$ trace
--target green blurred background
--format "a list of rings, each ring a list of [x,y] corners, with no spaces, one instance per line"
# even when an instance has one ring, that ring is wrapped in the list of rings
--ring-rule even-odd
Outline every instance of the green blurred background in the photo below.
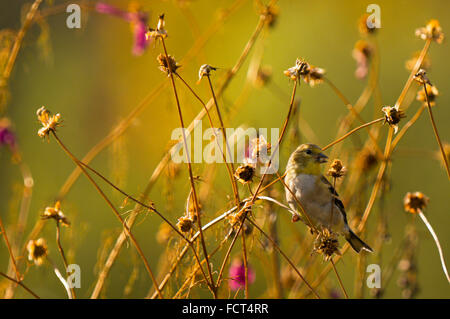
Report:
[[[11,99],[4,114],[13,121],[24,160],[31,168],[35,183],[26,235],[45,207],[53,204],[54,199],[74,165],[52,139],[49,144],[37,136],[38,124],[34,112],[42,105],[64,117],[64,124],[58,135],[76,155],[81,157],[122,119],[156,86],[167,79],[157,68],[156,57],[163,48],[152,43],[141,57],[131,55],[133,38],[128,24],[116,18],[83,11],[81,30],[70,30],[65,25],[66,13],[48,17],[49,45],[47,55],[37,43],[40,30],[35,24],[26,37],[10,81]],[[256,88],[250,92],[242,110],[226,125],[233,128],[243,124],[255,127],[279,127],[284,120],[292,84],[281,72],[292,65],[297,57],[303,57],[312,64],[325,68],[328,76],[353,103],[358,98],[366,83],[354,78],[355,62],[351,55],[354,43],[360,38],[356,25],[358,19],[372,1],[307,1],[281,0],[278,23],[267,35],[262,63],[273,67],[273,82],[287,95],[283,101],[269,90]],[[436,158],[438,148],[429,121],[428,114],[424,113],[402,141],[393,159],[391,191],[385,200],[392,240],[386,247],[388,256],[404,235],[404,226],[412,216],[403,212],[402,200],[405,192],[420,190],[431,198],[426,214],[438,235],[447,258],[450,254],[449,211],[449,184],[441,163]],[[168,145],[172,129],[179,126],[171,89],[167,89],[147,107],[117,143],[100,154],[91,164],[130,193],[139,195]],[[438,19],[445,33],[450,30],[450,1],[406,1],[375,1],[381,8],[382,27],[377,36],[381,53],[380,82],[383,104],[393,105],[408,76],[404,62],[425,43],[414,36],[414,31],[432,18]],[[78,290],[78,297],[89,297],[96,278],[96,264],[105,238],[113,238],[120,232],[120,224],[86,179],[82,176],[73,187],[63,205],[63,210],[72,222],[72,227],[63,231],[63,243],[70,261],[80,264],[82,271],[82,288]],[[246,1],[208,42],[200,54],[179,71],[189,83],[195,83],[199,66],[204,63],[220,67],[216,79],[235,63],[259,19],[253,1]],[[150,25],[155,25],[158,14],[166,13],[166,25],[170,35],[166,42],[170,53],[178,59],[182,58],[194,42],[197,32],[203,33],[218,16],[218,9],[230,7],[232,1],[193,1],[188,4],[191,20],[179,7],[176,1],[143,1],[138,1],[150,15]],[[302,84],[297,94],[302,99],[301,114],[317,134],[320,144],[325,145],[334,139],[341,118],[347,111],[331,89],[323,84],[314,89]],[[151,284],[131,245],[126,245],[109,277],[104,297],[144,297]],[[443,275],[434,241],[421,222],[416,220],[420,238],[418,273],[421,298],[449,298],[450,288]],[[433,43],[429,54],[432,64],[429,76],[440,91],[435,114],[442,140],[449,142],[450,126],[449,44],[446,40],[441,46]],[[12,164],[9,153],[2,149],[0,153],[0,213],[7,226],[14,222],[21,193],[21,176],[17,166]],[[42,296],[50,298],[65,298],[65,293],[49,266],[31,266],[26,275],[26,283]],[[148,215],[135,225],[134,232],[154,269],[165,246],[157,244],[155,237],[161,221],[156,217]],[[3,0],[0,4],[0,28],[20,29],[21,7],[31,1]],[[183,166],[183,176],[174,184],[175,205],[166,213],[174,222],[182,213],[189,187]],[[225,109],[232,108],[246,80],[248,60],[220,101]],[[352,296],[355,261],[352,251],[338,267]],[[190,121],[201,108],[185,89],[179,89],[186,122]],[[255,264],[257,280],[251,288],[251,297],[262,297],[266,287],[262,266],[252,255],[249,261]],[[162,180],[156,184],[149,196],[164,213],[168,198]],[[51,258],[61,265],[54,239],[54,223],[47,223],[43,235],[49,244]],[[140,269],[132,293],[124,295],[124,287],[136,263]],[[400,290],[393,279],[387,289],[386,297],[400,298]],[[8,253],[2,242],[0,253],[0,270],[7,271]],[[203,83],[194,87],[204,99],[209,97],[207,86]],[[223,194],[230,189],[224,174],[218,191]],[[362,114],[367,121],[373,118],[373,102]],[[281,228],[291,222],[288,214],[280,217]],[[222,207],[212,198],[209,211],[213,212]],[[284,149],[280,165],[284,167],[290,149]],[[115,202],[119,205],[124,198],[108,190]],[[126,9],[129,1],[107,1]],[[410,118],[420,104],[414,102],[407,114]],[[287,232],[280,242],[289,244],[293,237]],[[20,288],[15,297],[29,297]],[[305,231],[304,225],[295,224],[299,231]],[[196,166],[194,174],[201,174],[202,170]],[[122,212],[132,209],[129,204]],[[55,5],[66,3],[54,0]],[[284,194],[277,199],[284,202]],[[209,296],[202,293],[193,296]]]

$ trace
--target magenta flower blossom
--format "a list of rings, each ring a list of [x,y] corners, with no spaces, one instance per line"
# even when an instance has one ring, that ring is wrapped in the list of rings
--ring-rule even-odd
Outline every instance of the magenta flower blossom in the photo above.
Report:
[[[131,24],[133,30],[134,40],[133,50],[132,51],[134,55],[138,56],[143,54],[149,42],[146,38],[148,16],[145,12],[135,11],[131,12],[120,9],[105,3],[100,2],[96,4],[96,11],[100,13],[109,15],[114,16],[126,21]]]
[[[235,259],[232,263],[232,264],[229,270],[229,286],[231,290],[235,291],[245,286],[245,269],[243,261],[240,259]],[[255,280],[255,273],[253,269],[248,264],[248,283],[250,284],[254,282]]]
[[[15,134],[11,131],[10,126],[10,122],[8,119],[4,118],[0,118],[0,146],[7,146],[12,150],[14,150],[16,143]]]

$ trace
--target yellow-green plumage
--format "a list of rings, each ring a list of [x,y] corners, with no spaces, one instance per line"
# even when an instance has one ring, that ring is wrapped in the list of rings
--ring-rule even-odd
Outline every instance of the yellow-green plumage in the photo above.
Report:
[[[335,233],[344,235],[346,239],[358,253],[363,249],[370,251],[373,250],[357,236],[353,232],[348,225],[344,207],[332,185],[321,173],[321,164],[327,162],[327,156],[321,152],[321,148],[313,144],[301,144],[290,156],[286,169],[285,183],[292,192],[286,189],[286,199],[292,209],[298,211],[298,205],[294,197],[293,193],[302,205],[307,215],[316,228],[321,229],[327,229]]]

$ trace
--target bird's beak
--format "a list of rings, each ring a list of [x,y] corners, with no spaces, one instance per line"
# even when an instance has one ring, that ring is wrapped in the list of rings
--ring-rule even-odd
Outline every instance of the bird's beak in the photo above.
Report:
[[[326,155],[322,153],[318,153],[315,158],[316,160],[316,162],[321,163],[326,163],[328,159],[328,155],[327,157]]]

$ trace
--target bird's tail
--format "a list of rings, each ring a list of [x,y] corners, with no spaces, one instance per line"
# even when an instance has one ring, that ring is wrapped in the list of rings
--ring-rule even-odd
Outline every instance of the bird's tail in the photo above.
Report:
[[[355,251],[359,253],[363,249],[370,252],[373,252],[373,250],[354,233],[353,232],[353,231],[349,229],[345,236],[346,239]]]

